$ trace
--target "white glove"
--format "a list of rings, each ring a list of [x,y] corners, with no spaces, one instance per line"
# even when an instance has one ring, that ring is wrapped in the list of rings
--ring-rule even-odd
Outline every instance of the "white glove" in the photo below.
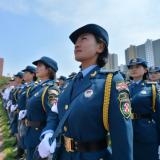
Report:
[[[38,147],[38,151],[41,158],[45,158],[49,156],[50,154],[50,149],[51,145],[49,143],[49,137],[50,139],[53,135],[53,133],[48,133],[46,134],[45,134],[44,138],[43,138]]]
[[[56,148],[56,141],[55,139],[51,145],[50,149],[50,153],[54,153]]]
[[[25,118],[26,114],[27,114],[27,110],[21,110],[19,113],[18,120],[23,120],[21,119]]]
[[[7,103],[7,107],[5,108],[10,108],[8,107],[12,105],[12,101],[10,99]]]
[[[11,112],[13,112],[17,109],[18,105],[11,105]]]
[[[6,110],[9,110],[9,106],[6,106]]]

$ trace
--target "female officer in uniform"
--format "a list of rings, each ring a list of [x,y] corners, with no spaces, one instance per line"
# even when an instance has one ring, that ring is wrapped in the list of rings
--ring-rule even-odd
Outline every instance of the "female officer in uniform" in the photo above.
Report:
[[[152,81],[157,82],[160,86],[160,67],[156,67],[158,66],[154,67],[151,67],[149,70],[149,79]]]
[[[75,47],[74,53],[76,61],[81,62],[81,70],[66,87],[59,97],[57,106],[58,110],[58,116],[60,121],[69,108],[69,107],[73,107],[71,112],[66,121],[63,128],[63,142],[59,160],[108,160],[111,154],[107,149],[108,145],[108,141],[107,136],[110,131],[112,153],[112,159],[115,160],[119,159],[124,160],[132,160],[132,127],[130,117],[130,105],[128,93],[128,89],[122,77],[119,73],[110,73],[101,68],[105,65],[108,54],[108,34],[106,30],[100,26],[95,24],[88,24],[88,25],[81,27],[70,35],[70,40],[74,43]],[[53,152],[55,148],[55,140],[50,148],[49,147],[49,141],[47,144],[47,135],[54,133],[56,125],[54,125],[57,121],[51,117],[48,117],[48,122],[42,134],[44,137],[41,142],[38,149],[40,156],[44,158],[48,156],[49,150]],[[54,109],[56,112],[56,105],[54,105]],[[52,120],[52,126],[50,125]]]
[[[54,80],[58,69],[57,64],[54,60],[48,57],[42,57],[42,58],[32,63],[37,66],[36,73],[36,75],[41,81],[34,89],[32,92],[32,96],[31,96],[27,99],[27,103],[26,107],[27,111],[25,122],[27,129],[26,134],[24,138],[24,142],[27,150],[27,160],[32,160],[34,151],[39,142],[39,137],[43,128],[44,127],[46,123],[47,115],[50,114],[53,100],[57,97],[59,92],[56,86],[55,85]]]
[[[160,102],[159,93],[156,91],[156,87],[154,83],[149,82],[145,81],[147,77],[147,62],[144,60],[140,58],[134,58],[136,59],[131,59],[128,65],[129,73],[130,76],[133,80],[129,86],[130,93],[131,97],[131,104],[133,115],[133,120],[134,142],[134,160],[158,160],[158,139],[160,138],[160,134],[159,130],[160,126]]]
[[[26,128],[24,123],[24,119],[26,115],[26,98],[27,94],[26,94],[28,87],[30,87],[34,82],[35,79],[36,81],[35,71],[36,71],[35,67],[31,66],[27,66],[24,70],[21,71],[24,72],[23,79],[25,83],[23,84],[21,88],[22,88],[19,93],[19,95],[17,99],[19,113],[18,116],[18,132],[20,148],[18,148],[19,150],[18,154],[19,156],[17,157],[22,157],[24,152],[25,147],[24,144],[24,138],[25,128]]]

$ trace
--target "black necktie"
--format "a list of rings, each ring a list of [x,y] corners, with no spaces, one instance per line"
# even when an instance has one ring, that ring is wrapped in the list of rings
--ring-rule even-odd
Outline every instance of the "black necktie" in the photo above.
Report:
[[[83,79],[83,75],[82,72],[79,72],[75,78],[73,86],[72,94],[72,98],[76,95],[77,91],[81,88],[81,84]]]

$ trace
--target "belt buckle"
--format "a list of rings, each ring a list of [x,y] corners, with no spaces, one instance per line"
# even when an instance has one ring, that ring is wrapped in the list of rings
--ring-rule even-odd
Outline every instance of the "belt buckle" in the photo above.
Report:
[[[64,141],[65,145],[64,143],[66,151],[69,152],[74,152],[73,148],[72,147],[73,138],[65,137],[64,135]]]
[[[28,121],[29,120],[25,119],[25,125],[28,126]]]

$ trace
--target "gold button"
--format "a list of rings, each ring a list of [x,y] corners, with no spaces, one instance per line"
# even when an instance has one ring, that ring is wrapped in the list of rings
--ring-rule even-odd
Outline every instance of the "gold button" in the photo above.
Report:
[[[64,131],[67,132],[67,128],[68,127],[64,126]]]
[[[67,110],[69,106],[67,105],[65,105],[65,110]]]

